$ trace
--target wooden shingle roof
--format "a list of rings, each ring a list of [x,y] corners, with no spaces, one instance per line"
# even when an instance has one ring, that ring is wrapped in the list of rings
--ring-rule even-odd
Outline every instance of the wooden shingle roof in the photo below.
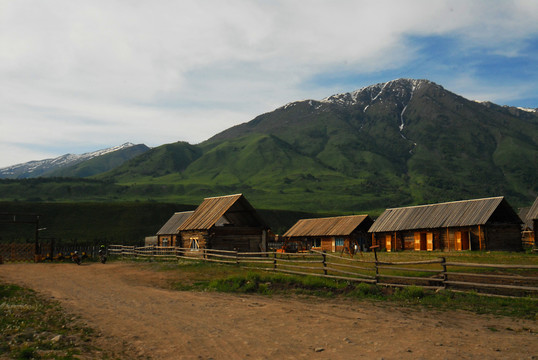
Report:
[[[538,197],[537,197],[527,214],[526,218],[527,220],[531,220],[538,219]]]
[[[345,236],[349,235],[362,223],[366,220],[370,223],[373,222],[368,215],[354,215],[350,216],[344,216],[324,218],[305,219],[301,219],[286,232],[283,236],[288,237],[312,236],[316,237],[325,236]]]
[[[264,223],[250,204],[242,194],[235,194],[226,196],[206,198],[198,207],[194,212],[179,228],[180,231],[187,230],[205,230],[209,229],[216,224],[221,218],[226,217],[226,222],[232,225],[241,226],[253,226],[266,227]]]
[[[179,233],[178,229],[186,220],[188,218],[195,212],[193,211],[186,211],[184,212],[178,212],[174,213],[170,219],[165,223],[157,233],[157,235],[166,235],[177,234]]]
[[[522,223],[517,215],[504,198],[503,196],[489,198],[458,201],[427,205],[387,209],[379,217],[370,228],[369,232],[382,232],[421,229],[428,229],[452,227],[464,226],[485,225],[497,209],[502,208],[510,222]]]

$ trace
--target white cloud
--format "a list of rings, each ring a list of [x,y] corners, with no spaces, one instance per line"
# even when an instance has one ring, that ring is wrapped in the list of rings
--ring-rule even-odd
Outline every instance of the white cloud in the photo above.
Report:
[[[225,7],[221,1],[130,1],[96,0],[84,2],[64,0],[33,1],[27,0],[0,0],[0,93],[3,102],[0,108],[0,144],[13,144],[15,138],[21,150],[24,144],[55,147],[55,151],[74,152],[81,147],[111,145],[124,141],[143,142],[154,145],[180,140],[199,142],[222,130],[293,100],[330,95],[333,89],[306,89],[302,86],[308,78],[336,69],[365,73],[397,68],[413,60],[417,50],[404,41],[406,36],[452,35],[457,37],[468,47],[481,46],[500,53],[517,55],[528,36],[538,34],[538,6],[536,1],[313,1],[227,1]],[[0,157],[0,166],[12,165],[14,156],[4,153]],[[57,144],[65,144],[64,151]]]

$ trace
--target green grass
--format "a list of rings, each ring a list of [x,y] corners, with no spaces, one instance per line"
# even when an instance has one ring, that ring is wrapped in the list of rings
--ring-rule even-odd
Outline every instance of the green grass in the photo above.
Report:
[[[440,290],[434,291],[418,286],[411,286],[403,288],[395,288],[341,280],[336,280],[311,276],[290,275],[279,273],[270,273],[256,270],[248,271],[240,267],[189,260],[177,262],[152,262],[144,261],[148,267],[156,271],[170,271],[174,273],[170,288],[183,291],[213,291],[244,294],[277,295],[284,296],[301,296],[383,302],[405,307],[427,308],[446,311],[451,310],[463,310],[481,314],[499,315],[536,320],[538,316],[538,299],[529,297],[513,298],[481,295],[472,291],[466,292],[458,292],[447,290]],[[497,259],[503,258],[500,254]]]
[[[0,283],[0,357],[19,359],[76,359],[79,355],[88,358],[110,358],[111,354],[102,351],[92,344],[92,340],[99,335],[92,329],[83,325],[75,318],[64,312],[56,302],[47,301],[31,290],[8,284]]]

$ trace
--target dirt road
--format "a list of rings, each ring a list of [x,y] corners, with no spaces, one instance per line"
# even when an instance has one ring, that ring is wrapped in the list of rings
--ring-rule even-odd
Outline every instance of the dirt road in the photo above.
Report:
[[[401,308],[384,302],[376,303],[346,300],[303,299],[280,297],[243,296],[215,293],[178,292],[164,289],[170,273],[145,270],[138,265],[120,263],[100,264],[88,263],[81,266],[70,264],[0,264],[0,279],[29,287],[60,302],[66,310],[81,316],[83,320],[103,334],[100,341],[102,346],[121,348],[139,358],[168,359],[386,359],[527,359],[538,358],[538,326],[537,322],[476,315],[460,311],[442,312]]]

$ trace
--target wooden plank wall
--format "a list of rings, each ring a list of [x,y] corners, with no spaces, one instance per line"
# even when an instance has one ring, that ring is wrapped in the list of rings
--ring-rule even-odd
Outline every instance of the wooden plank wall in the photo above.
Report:
[[[514,251],[522,249],[521,234],[521,230],[519,224],[508,224],[506,225],[489,225],[486,230],[487,230],[487,250],[512,250]]]

